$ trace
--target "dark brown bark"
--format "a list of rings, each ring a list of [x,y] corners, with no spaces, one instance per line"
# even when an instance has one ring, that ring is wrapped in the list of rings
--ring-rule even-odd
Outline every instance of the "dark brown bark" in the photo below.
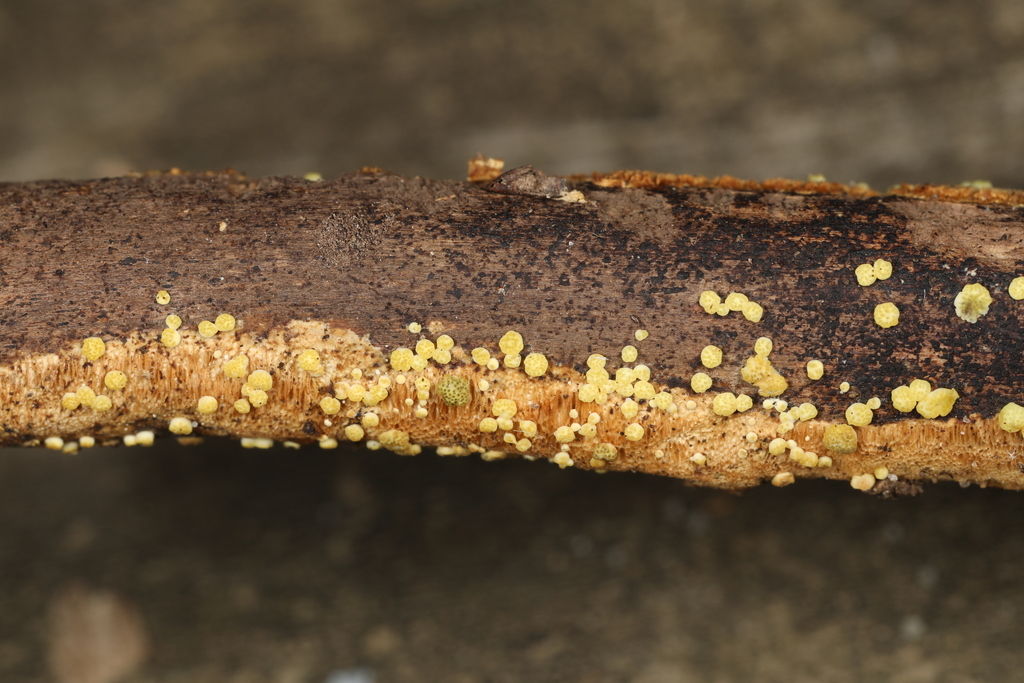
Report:
[[[772,364],[790,383],[784,399],[815,404],[822,419],[840,422],[848,404],[878,395],[886,404],[872,424],[901,423],[908,418],[887,405],[891,389],[918,377],[960,393],[950,419],[989,420],[1024,388],[1024,305],[1007,296],[1006,287],[1024,266],[1024,209],[1007,203],[980,204],[908,197],[732,189],[727,182],[700,188],[648,181],[646,188],[613,187],[626,176],[574,181],[587,203],[487,191],[476,185],[367,173],[317,183],[291,178],[252,180],[230,174],[157,175],[82,182],[0,184],[0,366],[12,366],[27,356],[60,352],[93,335],[116,341],[143,330],[158,334],[169,311],[195,322],[231,311],[257,337],[296,320],[318,321],[365,336],[383,352],[410,344],[409,321],[437,321],[466,351],[481,345],[496,353],[496,341],[510,328],[523,334],[529,351],[543,352],[551,364],[586,372],[590,353],[607,355],[613,375],[619,348],[634,343],[659,386],[687,391],[692,374],[703,370],[715,379],[715,391],[757,393],[739,374],[758,336],[773,340]],[[701,291],[741,292],[765,308],[761,322],[706,314],[697,303]],[[971,325],[955,315],[953,298],[967,283],[983,283],[996,298],[989,312]],[[879,258],[893,262],[894,276],[866,288],[857,284],[854,267]],[[873,307],[890,300],[902,311],[898,326],[883,330],[873,322]],[[722,348],[727,362],[712,371],[701,367],[700,352],[708,343]],[[814,383],[804,371],[809,358],[824,361],[827,376]],[[47,435],[26,433],[24,425],[8,425],[7,444]],[[171,292],[172,307],[153,304],[159,289]],[[639,327],[651,333],[641,344],[632,337]],[[836,388],[844,380],[853,386],[846,394]]]

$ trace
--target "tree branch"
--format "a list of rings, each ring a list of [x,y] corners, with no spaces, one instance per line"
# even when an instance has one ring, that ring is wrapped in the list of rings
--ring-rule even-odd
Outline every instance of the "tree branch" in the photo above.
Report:
[[[904,187],[889,195],[826,183],[766,182],[628,173],[555,181],[540,174],[506,176],[491,185],[410,179],[371,170],[324,183],[292,178],[249,179],[236,174],[165,174],[91,181],[0,184],[0,367],[2,442],[67,448],[164,433],[221,435],[331,445],[351,438],[409,455],[428,445],[450,454],[525,454],[583,468],[652,472],[728,489],[809,477],[840,478],[876,492],[888,492],[908,481],[948,479],[1014,488],[1024,488],[1022,437],[1000,428],[996,416],[1024,387],[1024,306],[1006,292],[1024,259],[1024,195],[982,188]],[[972,318],[972,284],[985,286],[994,302],[973,324],[958,315],[954,302],[964,290],[964,317]],[[876,325],[874,307],[891,301],[900,311],[897,326]],[[511,330],[521,334],[526,348],[510,342],[503,353],[498,341]],[[89,336],[104,340],[103,355],[89,359]],[[702,394],[691,383],[702,372],[714,383]],[[211,337],[202,334],[222,313],[231,315]],[[807,376],[811,360],[823,363],[822,379]],[[180,329],[166,332],[169,314],[182,318]],[[159,290],[169,292],[170,303],[156,303]]]

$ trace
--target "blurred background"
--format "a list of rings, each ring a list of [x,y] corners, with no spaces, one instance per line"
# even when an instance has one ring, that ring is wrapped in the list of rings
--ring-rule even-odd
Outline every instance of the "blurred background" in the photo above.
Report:
[[[636,681],[642,683],[709,681],[1024,681],[1024,494],[930,485],[922,498],[883,502],[833,482],[726,495],[652,477],[562,472],[547,464],[345,451],[246,451],[220,441],[197,447],[98,449],[71,456],[32,450],[0,450],[0,681],[357,683],[397,681]],[[0,0],[0,181],[107,176],[152,169],[238,169],[253,175],[322,173],[326,178],[372,165],[410,175],[461,179],[467,159],[478,152],[557,173],[641,169],[754,178],[823,174],[831,180],[870,183],[992,181],[996,186],[1024,187],[1024,4],[1018,0],[637,0],[630,2],[447,0],[165,0],[161,2]]]

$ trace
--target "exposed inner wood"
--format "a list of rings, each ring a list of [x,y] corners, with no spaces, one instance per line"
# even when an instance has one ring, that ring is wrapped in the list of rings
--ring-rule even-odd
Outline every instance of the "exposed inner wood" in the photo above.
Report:
[[[48,437],[112,439],[146,429],[165,434],[174,416],[196,422],[195,432],[311,442],[345,438],[343,428],[376,411],[380,423],[363,430],[370,443],[389,430],[405,433],[411,443],[462,453],[503,451],[549,458],[565,452],[575,466],[654,472],[724,487],[744,487],[782,475],[849,479],[884,467],[901,479],[953,479],[1024,489],[1021,435],[1000,430],[994,418],[1005,403],[1021,400],[1024,303],[1009,298],[1006,287],[1024,268],[1024,212],[1009,193],[919,188],[885,196],[821,184],[791,184],[786,191],[733,189],[734,184],[643,182],[644,175],[602,176],[568,183],[586,203],[525,194],[499,194],[471,184],[406,178],[375,171],[318,183],[288,178],[253,180],[234,174],[160,175],[94,181],[0,184],[0,371],[4,444],[38,443]],[[590,354],[604,354],[611,377],[619,366],[647,365],[655,388],[672,394],[673,413],[641,401],[635,419],[621,414],[627,397],[611,392],[602,405],[578,397]],[[789,382],[781,400],[815,405],[818,416],[779,435],[780,419],[740,372],[760,336],[772,340],[771,365]],[[890,392],[916,378],[960,395],[948,416],[931,419],[893,409]],[[240,353],[275,376],[267,404],[243,414],[232,409],[245,379],[224,377],[223,364]],[[498,340],[511,329],[526,339],[521,355],[543,353],[550,367],[538,378],[519,368],[486,369],[468,357],[479,346],[501,361]],[[860,445],[854,454],[829,453],[820,440],[829,424],[844,424],[848,406],[879,397],[871,426],[856,427]],[[387,362],[392,351],[444,333],[455,341],[451,362],[432,360],[422,372],[398,372]],[[761,321],[706,313],[697,302],[704,290],[741,293],[764,307]],[[432,385],[451,372],[469,378],[473,394],[467,406],[449,407],[433,391],[421,407],[413,383],[421,375]],[[995,302],[973,325],[956,316],[953,299],[972,282],[986,286]],[[407,375],[378,406],[346,399],[346,386]],[[84,384],[114,401],[110,411],[61,408],[61,397]],[[831,467],[807,467],[766,447],[779,436],[834,461]],[[498,398],[513,398],[519,406],[512,430],[478,431]],[[712,398],[722,392],[750,395],[754,408],[726,418],[711,412]],[[861,287],[853,269],[880,258],[893,263],[892,277]],[[585,424],[590,412],[601,414],[596,436],[558,443],[555,429]],[[204,340],[196,326],[223,313],[237,317],[239,328]],[[170,349],[159,341],[166,315],[182,318],[182,344]],[[314,376],[296,366],[296,357],[309,347],[318,350],[326,370]],[[871,313],[883,301],[897,304],[900,324],[884,330]],[[92,363],[81,355],[82,340],[104,338],[108,351]],[[527,450],[504,441],[504,432],[523,440],[522,419],[538,424]],[[701,349],[710,344],[723,349],[723,363],[712,370],[701,365]],[[123,370],[130,380],[123,390],[106,391],[102,380],[108,370]],[[695,394],[689,382],[698,371],[714,379],[708,393]],[[219,399],[216,413],[197,413],[196,401],[206,394]],[[341,412],[328,416],[318,403],[325,395],[341,398]],[[615,460],[594,462],[599,442],[616,446]],[[824,378],[809,380],[805,364],[814,358],[825,364]],[[623,433],[634,422],[644,427],[644,437],[632,442]],[[626,344],[639,349],[637,362],[619,358]],[[154,301],[159,289],[171,293],[167,306]]]

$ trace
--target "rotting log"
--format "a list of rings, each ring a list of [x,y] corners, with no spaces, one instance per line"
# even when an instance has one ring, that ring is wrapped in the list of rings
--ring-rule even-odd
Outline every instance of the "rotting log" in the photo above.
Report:
[[[477,163],[477,183],[405,178],[372,169],[326,182],[286,178],[250,179],[236,173],[154,174],[81,182],[0,184],[0,444],[46,445],[70,451],[91,443],[148,442],[151,435],[218,435],[330,447],[349,439],[411,455],[430,445],[443,454],[535,457],[582,468],[655,473],[726,489],[828,476],[880,494],[933,479],[1024,489],[1024,445],[1019,434],[1000,427],[998,415],[1024,388],[1024,305],[1007,292],[1024,263],[1024,193],[974,187],[901,187],[881,196],[862,186],[627,173],[556,179],[521,170],[501,177]],[[967,285],[984,285],[994,301],[972,324],[953,303]],[[880,328],[872,312],[887,301],[899,308],[898,325]],[[721,364],[705,368],[701,353],[709,344],[722,350]],[[878,260],[892,263],[892,276],[863,286],[854,274],[859,265],[868,281],[887,270]],[[696,373],[711,377],[710,390],[696,392]],[[808,377],[810,360],[823,363],[822,379]],[[1010,408],[1003,425],[1019,426]]]

